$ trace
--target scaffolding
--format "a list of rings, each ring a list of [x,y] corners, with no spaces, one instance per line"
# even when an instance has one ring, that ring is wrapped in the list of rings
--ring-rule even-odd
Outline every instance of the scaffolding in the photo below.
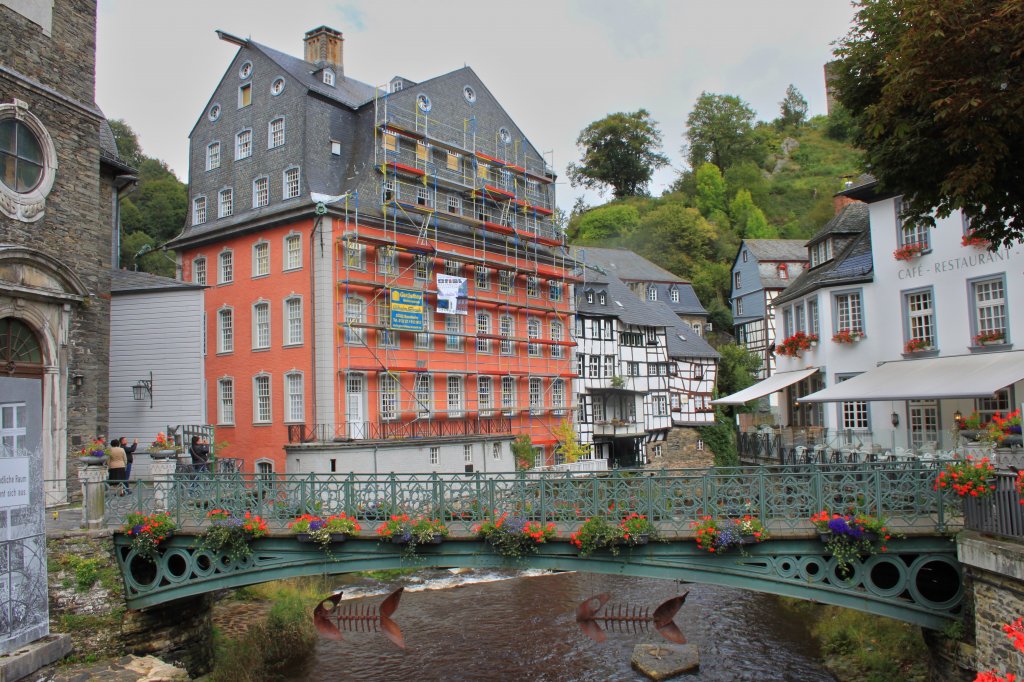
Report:
[[[535,444],[553,444],[553,429],[574,410],[571,317],[575,263],[564,247],[563,236],[553,223],[553,175],[548,164],[523,141],[513,140],[504,127],[491,137],[478,134],[475,118],[453,125],[435,119],[414,104],[402,110],[389,104],[387,92],[377,91],[374,126],[374,166],[380,177],[380,196],[368,198],[372,206],[379,200],[384,224],[360,222],[358,207],[345,206],[345,230],[336,237],[335,262],[339,417],[336,438],[389,438],[530,434]],[[464,315],[435,313],[435,273],[467,278],[468,301]],[[395,290],[423,296],[423,328],[395,327],[390,302]]]

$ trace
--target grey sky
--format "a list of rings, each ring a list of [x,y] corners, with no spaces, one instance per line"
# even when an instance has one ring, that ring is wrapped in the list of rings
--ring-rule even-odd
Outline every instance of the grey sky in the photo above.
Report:
[[[383,84],[396,74],[419,82],[468,64],[475,70],[539,150],[551,151],[560,177],[558,204],[567,210],[582,191],[568,186],[565,165],[579,158],[574,142],[581,128],[611,112],[646,108],[661,126],[666,152],[676,170],[684,166],[680,150],[685,119],[701,91],[739,95],[753,106],[762,120],[774,119],[788,83],[794,83],[809,102],[811,115],[825,112],[823,64],[830,59],[831,43],[846,33],[854,12],[847,0],[674,0],[519,0],[499,3],[486,0],[357,0],[346,2],[235,0],[100,0],[97,47],[97,101],[108,117],[125,119],[138,133],[145,153],[165,160],[184,181],[187,174],[188,135],[237,48],[216,38],[214,29],[222,29],[301,57],[303,32],[324,23],[345,33],[345,74],[369,84]],[[650,191],[658,195],[677,174],[667,168],[657,174]],[[596,194],[587,193],[589,203],[601,201]]]

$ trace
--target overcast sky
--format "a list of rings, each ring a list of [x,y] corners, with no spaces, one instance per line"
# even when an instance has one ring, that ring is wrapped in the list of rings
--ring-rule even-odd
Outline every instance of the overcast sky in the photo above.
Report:
[[[650,192],[660,194],[684,165],[681,149],[686,117],[701,91],[738,95],[752,105],[761,120],[775,119],[787,85],[793,83],[809,102],[811,115],[825,113],[823,66],[831,57],[832,43],[847,32],[854,12],[847,0],[524,0],[497,2],[486,0],[358,0],[339,2],[236,0],[99,0],[97,51],[97,102],[109,118],[125,119],[138,134],[145,153],[165,160],[182,180],[187,180],[188,134],[238,48],[215,37],[217,28],[301,57],[304,31],[325,24],[344,33],[345,74],[369,84],[383,84],[396,74],[418,82],[467,65],[472,67],[538,149],[551,152],[560,178],[557,203],[567,211],[582,191],[569,186],[565,165],[580,158],[574,142],[583,127],[609,113],[646,108],[660,125],[672,168],[657,173]],[[602,202],[595,192],[586,194],[589,204]]]

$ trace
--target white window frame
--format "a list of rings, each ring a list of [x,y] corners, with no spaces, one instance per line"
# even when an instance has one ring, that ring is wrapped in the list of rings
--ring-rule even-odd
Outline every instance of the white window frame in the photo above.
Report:
[[[449,352],[462,352],[464,346],[463,339],[463,316],[459,315],[445,315],[445,350]]]
[[[377,266],[378,274],[393,277],[398,275],[398,252],[394,247],[387,245],[376,246]]]
[[[362,271],[366,271],[366,245],[357,241],[345,240],[342,246],[344,263],[346,268]]]
[[[482,265],[477,265],[474,272],[475,285],[478,290],[490,290],[490,281],[491,269]]]
[[[221,252],[218,257],[218,285],[229,284],[233,282],[233,251],[228,249]]]
[[[894,202],[895,215],[898,234],[897,241],[898,245],[902,247],[912,244],[922,244],[922,254],[931,251],[930,227],[924,224],[904,225],[900,216],[903,204],[902,198],[897,198]]]
[[[229,307],[223,307],[218,310],[217,321],[218,332],[217,353],[222,354],[232,353],[234,350],[234,323],[233,308]]]
[[[281,116],[273,119],[268,124],[268,149],[272,149],[284,146],[285,142],[285,117]],[[279,128],[275,128],[275,124],[280,124]]]
[[[285,169],[282,174],[282,196],[283,200],[299,198],[301,190],[301,172],[299,166],[294,166]]]
[[[464,377],[460,375],[448,375],[446,383],[447,385],[447,413],[449,418],[462,418],[464,414]]]
[[[541,338],[542,330],[542,325],[540,319],[535,317],[529,317],[527,321],[527,333],[528,339],[537,339]],[[528,356],[532,358],[539,358],[544,356],[541,343],[528,342],[527,346],[528,352]]]
[[[419,416],[429,416],[433,409],[433,385],[432,376],[425,372],[420,372],[415,374],[414,385],[414,397],[416,405],[416,410]]]
[[[562,295],[563,287],[562,283],[554,280],[549,280],[548,284],[549,300],[555,302],[559,302],[563,299]]]
[[[235,421],[234,383],[232,377],[223,377],[218,380],[218,424],[225,425],[233,425]]]
[[[329,86],[334,87],[336,83],[336,74],[332,69],[328,68],[324,68],[322,74],[322,82]]]
[[[515,348],[513,339],[515,335],[515,316],[508,314],[500,315],[499,322],[499,334],[502,337],[499,344],[499,351],[501,355],[513,355]]]
[[[833,294],[834,325],[833,334],[844,330],[863,333],[864,329],[863,299],[862,291],[851,291],[837,292]]]
[[[510,293],[514,290],[515,275],[513,271],[505,270],[499,270],[498,275],[498,293]]]
[[[193,199],[192,216],[192,224],[197,225],[204,224],[207,220],[207,200],[204,194]]]
[[[516,390],[516,378],[510,375],[506,375],[501,377],[501,386],[502,396],[501,403],[503,411],[507,414],[511,414],[516,408],[517,391]]]
[[[207,267],[207,260],[205,256],[198,256],[193,259],[192,264],[192,282],[196,284],[204,286],[207,285],[208,278]]]
[[[291,371],[284,374],[283,400],[286,423],[305,423],[305,390],[303,373],[299,371]]]
[[[430,280],[431,268],[431,258],[424,254],[415,254],[413,260],[413,273],[414,281],[425,282]]]
[[[282,336],[285,347],[300,346],[304,343],[303,304],[302,297],[297,294],[284,298],[282,319],[283,323]]]
[[[303,257],[302,248],[302,235],[299,233],[290,233],[283,238],[283,271],[291,271],[301,269],[303,265],[302,261]],[[293,249],[293,244],[296,245]]]
[[[477,391],[478,395],[478,407],[481,417],[488,417],[493,414],[494,404],[493,378],[490,376],[483,375],[478,377],[477,383],[478,383]]]
[[[252,82],[239,85],[238,91],[237,108],[239,109],[248,107],[252,105],[253,94],[252,89]]]
[[[540,281],[538,277],[530,275],[526,279],[526,294],[528,298],[539,298],[541,289],[540,285]]]
[[[531,415],[539,415],[543,413],[544,404],[543,395],[543,381],[541,378],[531,377],[528,382],[529,409]]]
[[[366,328],[350,326],[353,324],[366,324],[366,302],[363,298],[349,294],[344,301],[344,309],[345,331],[344,338],[346,344],[362,346],[366,346]]]
[[[261,240],[254,243],[252,247],[252,278],[263,277],[270,275],[270,243],[265,240]]]
[[[429,449],[429,464],[432,466],[439,466],[439,459],[440,447],[436,446],[431,446]]]
[[[272,336],[271,331],[271,313],[269,301],[261,300],[253,304],[252,309],[252,350],[266,350],[270,348]]]
[[[564,324],[559,320],[555,319],[550,322],[549,329],[550,340],[554,343],[550,346],[550,354],[553,359],[562,359],[564,352],[564,348],[558,342],[564,341]]]
[[[564,415],[566,412],[565,406],[566,388],[565,381],[560,378],[552,379],[551,386],[551,405],[554,410],[554,415]]]
[[[224,188],[218,192],[218,218],[225,218],[233,215],[233,192],[232,188]]]
[[[491,323],[491,314],[484,312],[476,312],[476,349],[477,353],[490,354],[492,351],[492,340],[489,338],[484,338],[480,335],[488,336],[492,334]]]
[[[205,171],[211,171],[219,168],[221,164],[221,145],[219,141],[213,141],[206,146]]]
[[[252,185],[252,209],[261,208],[269,205],[270,197],[269,179],[266,175],[254,179]]]
[[[236,161],[251,157],[252,155],[253,142],[252,129],[243,129],[236,134],[235,139],[235,159]]]
[[[938,348],[937,336],[936,301],[933,287],[902,291],[904,323],[904,343],[914,339],[922,339],[929,348]]]
[[[259,373],[253,377],[252,385],[253,387],[252,399],[253,411],[253,424],[268,424],[272,423],[272,380],[270,374],[266,373]]]
[[[994,276],[978,278],[969,281],[972,328],[972,337],[984,332],[999,332],[1003,334],[1003,343],[1009,343],[1008,304],[1008,293],[1004,274]]]
[[[400,382],[397,376],[389,372],[383,372],[379,376],[380,412],[380,419],[383,421],[395,421],[399,419],[401,414],[401,408],[400,397],[401,389]]]

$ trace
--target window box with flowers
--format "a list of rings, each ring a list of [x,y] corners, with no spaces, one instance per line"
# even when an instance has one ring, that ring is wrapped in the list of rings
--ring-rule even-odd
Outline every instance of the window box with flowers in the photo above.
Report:
[[[438,519],[422,516],[412,519],[405,513],[393,515],[376,529],[379,540],[402,546],[403,555],[409,556],[414,554],[419,546],[435,544],[440,544],[449,534],[449,528]]]
[[[816,347],[819,340],[818,336],[814,334],[810,334],[800,331],[787,338],[778,345],[776,349],[776,355],[795,357],[800,357],[801,353],[812,348]]]
[[[865,337],[864,332],[859,330],[841,329],[833,335],[832,340],[834,343],[841,344],[852,344],[856,343]]]
[[[825,548],[835,559],[840,577],[845,577],[850,573],[853,561],[860,557],[887,552],[886,542],[896,536],[888,529],[884,518],[851,513],[843,514],[832,513],[825,510],[811,516],[810,521],[818,531]]]
[[[932,350],[933,346],[931,342],[925,339],[913,338],[905,343],[904,350],[905,353],[914,353]]]
[[[1000,345],[1005,343],[1005,331],[1001,330],[994,330],[981,332],[973,337],[974,346],[979,346]]]
[[[498,555],[513,558],[520,558],[529,553],[536,553],[539,547],[555,536],[555,523],[543,524],[537,521],[527,521],[520,517],[510,517],[507,512],[499,515],[495,512],[495,516],[475,526],[472,530],[489,544]]]
[[[198,538],[197,548],[207,550],[215,554],[222,554],[232,563],[248,559],[252,554],[251,542],[267,535],[267,525],[262,518],[247,511],[241,517],[227,510],[215,509],[207,513],[210,525]]]
[[[331,544],[343,542],[347,540],[349,536],[357,534],[361,529],[359,522],[343,513],[325,518],[308,514],[301,515],[288,524],[288,528],[296,534],[296,539],[301,543],[306,542],[318,544],[324,551],[328,551]]]
[[[129,545],[136,555],[154,564],[160,553],[161,545],[172,536],[177,525],[166,512],[148,515],[138,512],[132,512],[128,514],[126,522],[120,531],[129,537]]]
[[[991,242],[987,239],[972,232],[969,232],[962,237],[962,246],[967,247],[974,247],[980,249],[989,249]]]
[[[925,245],[921,243],[910,243],[894,250],[893,255],[894,259],[901,261],[908,262],[921,255],[925,250]]]

